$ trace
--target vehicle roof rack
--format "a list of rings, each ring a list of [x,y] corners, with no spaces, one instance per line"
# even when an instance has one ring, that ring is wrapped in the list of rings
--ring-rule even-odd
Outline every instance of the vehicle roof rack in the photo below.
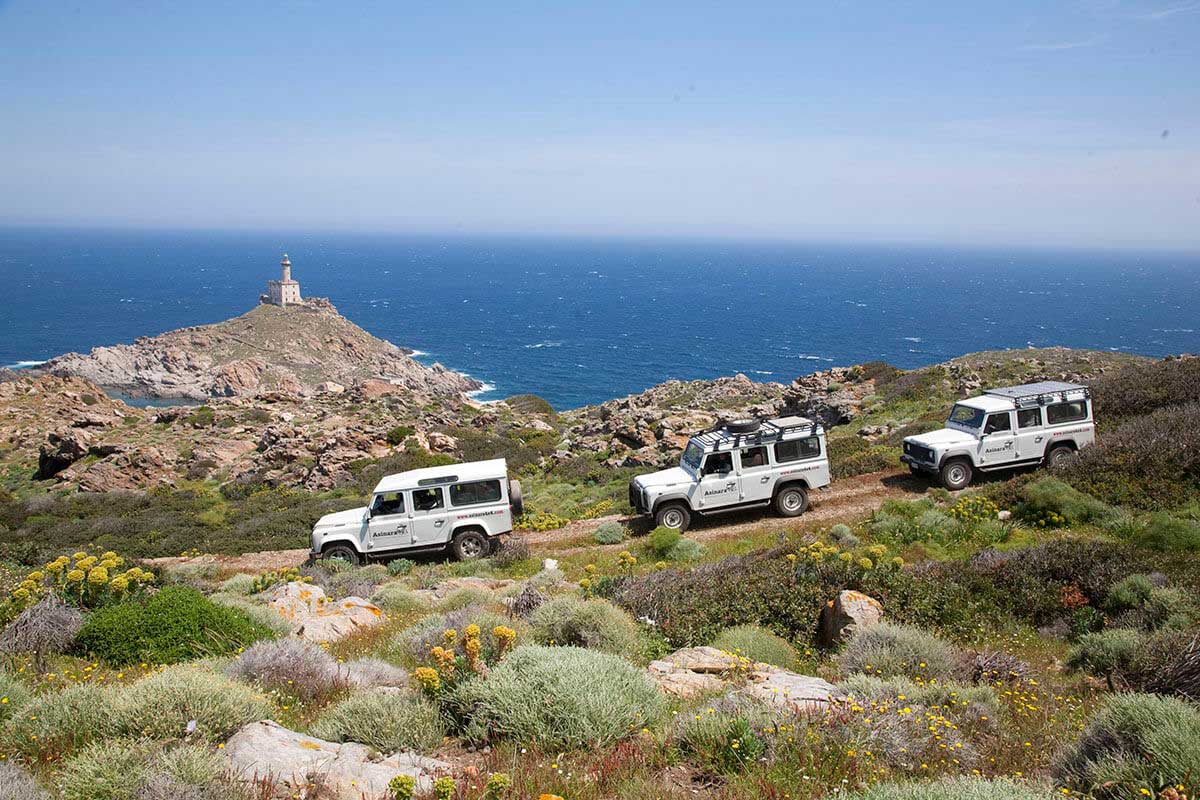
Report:
[[[1042,381],[1021,385],[989,389],[983,392],[987,395],[1006,398],[1011,400],[1017,405],[1044,405],[1055,400],[1067,401],[1068,395],[1082,392],[1083,398],[1090,398],[1090,390],[1088,386],[1058,381]]]
[[[791,416],[768,420],[761,420],[758,430],[745,433],[729,432],[721,422],[707,431],[692,437],[707,449],[711,447],[714,452],[730,450],[777,441],[787,434],[798,431],[806,431],[815,436],[820,426],[818,422],[800,416]]]

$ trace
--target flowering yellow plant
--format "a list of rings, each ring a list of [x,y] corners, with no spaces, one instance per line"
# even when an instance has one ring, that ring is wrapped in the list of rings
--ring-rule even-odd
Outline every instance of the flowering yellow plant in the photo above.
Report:
[[[16,585],[7,598],[0,603],[0,621],[9,619],[48,594],[56,594],[71,603],[86,608],[91,608],[137,591],[154,581],[153,574],[138,567],[133,567],[123,572],[116,572],[125,560],[111,550],[98,557],[79,550],[70,556],[62,555],[47,563],[41,569],[32,571]]]

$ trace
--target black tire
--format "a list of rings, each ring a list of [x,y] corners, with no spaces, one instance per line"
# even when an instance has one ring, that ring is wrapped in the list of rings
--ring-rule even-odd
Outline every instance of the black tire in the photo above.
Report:
[[[340,559],[346,561],[353,566],[359,565],[362,560],[358,552],[350,545],[346,543],[338,543],[329,546],[323,550],[321,556],[323,560]]]
[[[803,486],[789,485],[779,490],[774,499],[774,508],[777,514],[784,517],[797,517],[806,512],[809,506],[809,498],[807,490]]]
[[[685,504],[675,502],[663,504],[655,513],[655,523],[657,527],[668,527],[683,532],[687,530],[690,525],[691,513]]]
[[[723,420],[723,427],[731,433],[738,434],[743,434],[752,433],[758,430],[761,426],[761,420],[754,418],[744,418],[733,420]]]
[[[1068,445],[1061,445],[1051,448],[1047,453],[1045,459],[1045,466],[1048,468],[1057,468],[1063,466],[1074,454],[1076,450]]]
[[[486,537],[480,531],[472,529],[457,533],[452,542],[451,549],[456,559],[460,561],[467,561],[487,557],[491,550],[491,545]]]
[[[509,480],[510,508],[513,516],[518,517],[524,514],[523,496],[520,482],[515,479]]]
[[[970,483],[973,476],[972,466],[966,459],[956,458],[944,463],[939,472],[940,481],[943,487],[951,491],[956,491],[966,488]]]

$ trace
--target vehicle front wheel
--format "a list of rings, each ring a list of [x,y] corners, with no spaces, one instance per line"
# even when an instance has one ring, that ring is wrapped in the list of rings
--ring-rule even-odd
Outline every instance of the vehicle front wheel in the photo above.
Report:
[[[360,563],[361,559],[357,551],[349,544],[342,543],[332,545],[322,551],[322,560],[340,559],[346,561],[352,566],[356,566]]]
[[[478,531],[470,530],[459,533],[455,536],[452,543],[452,548],[455,558],[460,561],[474,560],[486,556],[490,551],[490,545],[486,537]]]
[[[1067,463],[1074,454],[1074,450],[1068,446],[1064,445],[1055,447],[1046,455],[1046,466],[1053,469],[1061,467]]]
[[[940,479],[944,488],[953,491],[964,489],[970,483],[972,476],[972,467],[967,461],[960,459],[945,462],[940,471]]]
[[[690,524],[691,514],[685,506],[679,503],[669,503],[659,508],[655,515],[655,524],[659,527],[665,527],[677,530],[681,532],[686,531]]]
[[[809,503],[808,493],[803,487],[797,486],[784,487],[776,496],[774,504],[776,512],[780,515],[786,517],[795,517],[801,515],[808,509]]]

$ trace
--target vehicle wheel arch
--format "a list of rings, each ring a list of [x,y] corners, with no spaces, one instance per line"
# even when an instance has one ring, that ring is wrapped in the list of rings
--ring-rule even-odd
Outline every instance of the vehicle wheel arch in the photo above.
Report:
[[[772,493],[773,498],[785,489],[792,486],[797,486],[807,491],[812,489],[807,479],[803,478],[788,478],[779,480],[773,488]]]
[[[335,557],[329,555],[330,551],[335,550],[341,551],[348,550],[354,554],[352,564],[357,565],[366,561],[366,555],[360,551],[353,539],[347,538],[339,538],[329,541],[323,542],[321,548],[321,558],[326,558]]]
[[[1063,439],[1061,440],[1052,440],[1048,442],[1045,449],[1044,456],[1048,456],[1052,450],[1061,447],[1066,447],[1074,452],[1078,452],[1078,446],[1074,439]]]
[[[696,513],[696,511],[692,506],[689,499],[686,495],[681,494],[679,495],[670,495],[664,496],[655,500],[650,510],[650,515],[655,515],[662,506],[671,503],[678,503],[684,505],[690,513]]]

